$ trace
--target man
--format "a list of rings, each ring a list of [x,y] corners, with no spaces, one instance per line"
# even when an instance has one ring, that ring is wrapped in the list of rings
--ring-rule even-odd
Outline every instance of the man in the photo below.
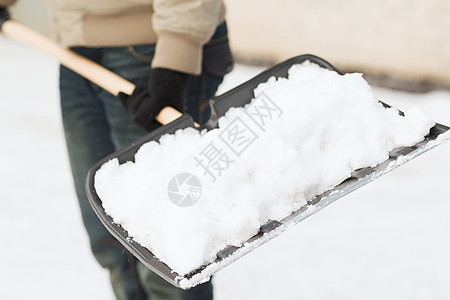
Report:
[[[191,114],[198,123],[207,121],[208,111],[204,110],[206,101],[214,95],[225,74],[231,70],[232,59],[228,44],[226,25],[224,21],[224,6],[221,0],[94,0],[48,0],[53,35],[58,43],[100,64],[132,82],[141,90],[129,97],[123,96],[121,100],[64,67],[60,67],[60,93],[63,124],[75,186],[85,227],[89,236],[92,251],[98,262],[105,268],[109,269],[112,286],[117,299],[193,299],[197,300],[212,299],[212,287],[210,282],[186,291],[175,288],[142,265],[113,238],[102,225],[89,205],[84,188],[85,177],[89,168],[98,160],[139,138],[147,132],[160,126],[154,118],[164,106],[169,105]],[[0,21],[8,18],[6,7],[16,0],[0,0]]]

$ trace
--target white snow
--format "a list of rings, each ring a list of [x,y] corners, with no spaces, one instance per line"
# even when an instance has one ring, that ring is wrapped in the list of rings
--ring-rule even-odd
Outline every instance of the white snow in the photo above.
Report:
[[[95,186],[106,212],[127,231],[130,237],[147,248],[176,272],[183,275],[215,259],[218,251],[230,245],[239,246],[258,231],[269,220],[280,220],[305,204],[307,200],[335,186],[350,176],[352,171],[360,168],[374,166],[388,159],[388,153],[396,147],[411,146],[421,141],[435,122],[417,107],[409,109],[402,118],[395,108],[386,109],[377,100],[360,73],[341,75],[308,62],[290,67],[288,78],[272,78],[256,87],[252,103],[243,108],[231,108],[219,122],[219,128],[201,134],[193,128],[178,131],[173,135],[164,135],[159,143],[151,142],[141,147],[135,156],[135,161],[119,165],[117,158],[106,163],[96,173]],[[174,176],[185,171],[201,179],[202,194],[197,204],[187,208],[175,205],[169,200],[168,185]],[[219,149],[218,160],[210,159],[212,149]],[[203,165],[210,164],[210,168],[198,168],[198,159],[204,160]],[[220,172],[214,171],[216,161],[222,162]],[[243,142],[247,147],[238,147]]]
[[[449,144],[431,151],[340,200],[214,275],[215,300],[240,299],[318,299],[406,299],[448,300],[450,271],[450,241],[446,238],[450,233],[450,175]],[[0,253],[0,299],[113,299],[107,274],[97,266],[89,251],[72,187],[60,122],[57,94],[57,69],[56,62],[26,47],[0,37],[0,146],[0,234],[2,238]],[[450,125],[450,92],[439,91],[425,94],[415,94],[375,88],[375,96],[404,111],[415,105],[425,109],[439,123]],[[256,75],[262,69],[239,65],[226,79],[220,91],[227,90]]]

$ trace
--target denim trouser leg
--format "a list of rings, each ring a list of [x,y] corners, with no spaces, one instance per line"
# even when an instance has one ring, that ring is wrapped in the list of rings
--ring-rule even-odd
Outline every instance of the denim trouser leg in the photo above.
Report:
[[[60,77],[61,106],[67,146],[76,190],[83,221],[87,230],[93,254],[102,267],[109,269],[113,289],[118,299],[146,299],[145,293],[140,286],[135,265],[135,258],[124,249],[117,240],[113,238],[101,223],[89,205],[84,188],[85,178],[88,170],[96,161],[115,150],[113,142],[110,137],[110,127],[105,109],[105,105],[97,93],[99,89],[78,75],[61,66]],[[93,59],[99,55],[98,51],[88,51],[83,54]]]
[[[112,286],[117,299],[142,299],[161,300],[165,299],[206,300],[212,299],[212,286],[210,282],[186,291],[174,287],[148,269],[134,258],[103,226],[88,203],[84,187],[86,175],[89,169],[95,162],[144,135],[146,132],[135,124],[127,113],[119,99],[115,97],[64,67],[60,69],[60,88],[62,116],[71,167],[82,216],[89,238],[92,251],[98,262],[105,268],[109,269]],[[131,49],[119,47],[111,48],[74,48],[74,50],[87,57],[98,62],[123,77],[131,81],[142,88],[146,88],[150,67],[150,61],[154,52],[154,45],[135,47]],[[212,97],[223,78],[204,73],[200,76],[192,77],[186,103],[198,103]]]

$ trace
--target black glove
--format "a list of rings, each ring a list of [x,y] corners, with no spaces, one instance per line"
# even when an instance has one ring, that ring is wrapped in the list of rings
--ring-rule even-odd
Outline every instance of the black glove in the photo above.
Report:
[[[119,97],[127,110],[138,125],[150,131],[155,129],[159,123],[155,121],[155,118],[164,107],[170,106],[182,112],[184,111],[183,104],[189,78],[189,74],[162,68],[152,68],[148,83],[148,92],[137,89],[129,96],[120,92]]]
[[[4,22],[10,19],[10,17],[8,12],[6,8],[7,7],[0,6],[0,31],[1,29],[1,28]]]

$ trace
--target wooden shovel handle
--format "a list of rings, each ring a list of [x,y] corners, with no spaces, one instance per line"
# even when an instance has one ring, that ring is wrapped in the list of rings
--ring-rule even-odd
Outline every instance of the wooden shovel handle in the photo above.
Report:
[[[43,35],[34,31],[23,25],[13,20],[6,20],[1,28],[2,33],[5,35],[25,43],[38,49],[57,59],[60,63],[75,72],[104,89],[113,95],[118,96],[120,92],[131,95],[137,86],[120,76],[96,63],[70,50],[60,46],[50,39]],[[171,107],[165,107],[156,118],[157,121],[164,125],[169,123],[181,116],[181,113]]]

